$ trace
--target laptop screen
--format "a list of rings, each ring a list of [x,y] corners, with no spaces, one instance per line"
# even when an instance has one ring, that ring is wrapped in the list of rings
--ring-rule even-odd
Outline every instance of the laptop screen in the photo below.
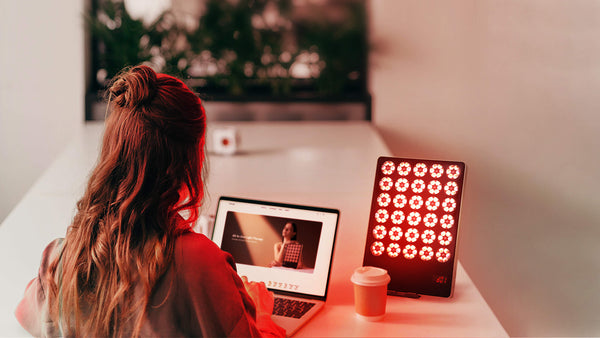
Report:
[[[339,214],[339,210],[227,197],[221,197],[218,203],[212,239],[221,249],[231,254],[236,262],[238,274],[252,281],[263,281],[269,290],[301,294],[323,299],[326,295]]]

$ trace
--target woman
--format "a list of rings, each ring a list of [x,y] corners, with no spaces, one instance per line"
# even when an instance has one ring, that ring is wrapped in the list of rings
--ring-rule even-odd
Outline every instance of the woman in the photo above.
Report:
[[[44,251],[38,277],[31,281],[15,314],[21,323],[32,335],[103,336],[256,336],[263,334],[284,335],[285,331],[271,322],[272,298],[263,284],[249,283],[238,278],[232,257],[221,250],[204,236],[190,231],[198,216],[197,211],[204,196],[203,173],[206,118],[200,100],[179,79],[163,74],[156,74],[150,67],[138,66],[120,73],[109,88],[109,114],[98,162],[90,177],[85,193],[77,204],[77,212],[64,240],[55,240]],[[255,297],[257,307],[248,292]]]
[[[284,265],[284,260],[285,254],[287,249],[290,244],[300,244],[297,240],[297,227],[295,223],[291,222],[287,222],[284,227],[282,231],[282,242],[279,242],[274,245],[274,259],[270,265],[271,267],[276,266],[280,266]],[[299,269],[303,268],[302,255],[300,255],[297,264],[295,268]]]

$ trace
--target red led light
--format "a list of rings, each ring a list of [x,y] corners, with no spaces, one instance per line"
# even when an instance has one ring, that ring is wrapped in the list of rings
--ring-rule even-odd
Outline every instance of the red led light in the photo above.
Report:
[[[454,218],[450,215],[444,215],[441,220],[440,222],[441,226],[445,229],[451,229],[454,224]]]
[[[458,178],[460,174],[460,170],[458,166],[456,165],[450,165],[446,171],[448,178],[453,179],[454,179]]]
[[[382,166],[381,169],[383,174],[388,175],[392,174],[394,172],[395,168],[394,162],[390,161],[386,161]]]
[[[419,254],[422,260],[427,261],[431,260],[433,258],[434,254],[433,250],[431,247],[425,246],[419,251]]]
[[[452,240],[452,236],[450,232],[446,231],[442,231],[439,236],[438,239],[440,244],[445,246],[450,244]]]
[[[390,195],[386,193],[382,193],[378,196],[377,201],[380,207],[387,207],[389,204],[391,200]]]
[[[393,185],[393,183],[392,179],[388,177],[383,177],[379,183],[379,185],[381,190],[386,191],[390,190]]]
[[[387,251],[388,255],[393,258],[398,257],[401,251],[400,246],[396,243],[392,243],[388,246]]]
[[[438,198],[436,197],[429,197],[426,202],[426,206],[428,210],[433,211],[437,210],[440,205],[440,202]]]
[[[415,165],[414,171],[414,175],[418,177],[424,177],[427,172],[427,166],[423,163],[419,163]]]
[[[411,212],[408,217],[407,219],[409,224],[415,226],[419,224],[421,220],[421,217],[419,213],[417,212]]]
[[[403,254],[405,258],[410,259],[414,259],[417,254],[417,250],[415,246],[413,245],[406,245],[403,250]]]
[[[427,213],[429,214],[426,214],[423,220],[424,220],[424,224],[428,227],[434,227],[437,223],[438,219],[436,214],[432,213]]]
[[[411,165],[407,162],[403,162],[399,164],[397,168],[398,172],[398,174],[402,176],[406,176],[410,173],[411,169]]]
[[[376,168],[364,259],[363,265],[379,266],[388,270],[392,279],[389,286],[391,290],[402,291],[410,290],[419,293],[446,296],[451,283],[439,283],[437,276],[451,276],[456,250],[459,213],[462,202],[462,193],[465,169],[464,163],[458,162],[381,157]],[[406,281],[406,275],[408,271],[415,280]]]
[[[377,239],[383,239],[385,236],[387,232],[385,226],[382,225],[378,225],[374,227],[373,232],[373,236]]]
[[[439,164],[434,164],[430,169],[430,175],[434,178],[439,178],[443,175],[444,171],[443,166]]]
[[[398,179],[395,185],[397,191],[401,192],[405,192],[409,187],[409,183],[407,179],[405,178],[402,178]]]
[[[420,209],[424,203],[424,202],[422,197],[418,195],[413,195],[415,196],[411,197],[409,204],[412,209]]]
[[[385,250],[384,246],[382,242],[374,242],[371,246],[371,253],[376,256],[380,256],[384,251]]]
[[[450,250],[446,248],[440,248],[436,253],[436,257],[439,262],[447,262],[450,258],[451,257]]]
[[[407,203],[407,198],[402,194],[398,194],[400,195],[396,195],[393,200],[394,206],[397,208],[403,208]]]
[[[449,212],[453,212],[456,207],[456,201],[452,198],[446,198],[442,204],[444,211]]]
[[[441,183],[439,181],[435,180],[434,180],[430,182],[429,183],[427,187],[427,188],[431,195],[432,194],[437,194],[441,191],[442,187]]]
[[[380,209],[376,212],[375,217],[376,221],[380,223],[382,223],[386,222],[389,217],[388,212],[388,211],[384,209]]]
[[[456,194],[458,191],[458,186],[456,182],[452,181],[451,181],[447,183],[444,188],[446,194],[452,196],[456,195]]]
[[[410,228],[406,231],[405,235],[408,242],[416,242],[419,237],[419,233],[417,229],[415,228]]]
[[[435,241],[436,237],[435,232],[431,230],[425,230],[421,236],[423,243],[427,244],[431,244]]]
[[[415,179],[417,180],[414,180],[411,186],[413,192],[416,193],[422,193],[426,186],[424,181],[420,179]]]
[[[398,210],[397,210],[392,213],[391,219],[394,224],[400,224],[404,221],[405,217],[404,213],[402,211]]]
[[[392,227],[389,232],[389,236],[391,240],[395,241],[399,241],[401,239],[403,235],[402,231],[400,227]]]

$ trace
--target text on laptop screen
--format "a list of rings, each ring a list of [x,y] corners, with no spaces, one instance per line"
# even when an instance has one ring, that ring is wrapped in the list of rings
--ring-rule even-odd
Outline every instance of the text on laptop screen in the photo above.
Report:
[[[337,210],[264,202],[222,197],[218,205],[212,239],[223,250],[230,253],[236,262],[238,273],[253,281],[263,281],[269,289],[322,297],[326,295],[328,279],[335,238],[338,216]],[[294,236],[292,241],[286,243],[284,251],[277,262],[276,253],[283,243],[283,230],[293,224]]]

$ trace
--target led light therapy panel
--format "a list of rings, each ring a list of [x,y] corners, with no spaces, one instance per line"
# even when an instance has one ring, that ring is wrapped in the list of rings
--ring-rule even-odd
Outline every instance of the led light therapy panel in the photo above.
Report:
[[[392,279],[388,287],[389,294],[418,294],[445,297],[451,297],[455,268],[456,246],[465,167],[465,163],[386,157],[380,157],[377,164],[363,264],[387,269]]]

